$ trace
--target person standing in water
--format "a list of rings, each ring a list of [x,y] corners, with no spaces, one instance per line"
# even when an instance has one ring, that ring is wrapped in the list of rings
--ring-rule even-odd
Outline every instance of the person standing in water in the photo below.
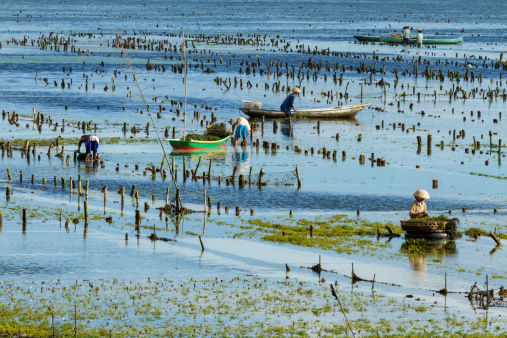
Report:
[[[410,29],[408,25],[403,27],[403,43],[407,45],[410,43],[410,39],[409,41],[410,35]]]
[[[233,144],[235,148],[240,137],[243,137],[244,140],[247,141],[250,131],[250,125],[247,119],[246,119],[242,117],[238,117],[233,121],[232,126],[232,134],[234,135]]]
[[[417,47],[422,47],[423,41],[423,31],[422,29],[418,29],[417,38]]]
[[[99,155],[98,150],[99,140],[98,136],[94,135],[95,134],[92,134],[88,135],[83,135],[80,140],[78,144],[78,153],[80,150],[81,144],[85,142],[86,158],[89,158],[91,152],[93,152],[93,160],[97,160]]]
[[[290,109],[291,110],[292,108],[296,114],[298,110],[294,107],[294,103],[295,97],[299,95],[300,91],[300,89],[296,87],[295,87],[293,88],[292,89],[292,93],[289,94],[284,100],[280,107],[280,110],[285,113],[286,117],[290,117],[291,115]]]

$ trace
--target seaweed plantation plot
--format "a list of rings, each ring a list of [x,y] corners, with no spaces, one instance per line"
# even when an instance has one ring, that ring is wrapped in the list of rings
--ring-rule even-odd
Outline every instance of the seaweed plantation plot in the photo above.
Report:
[[[275,282],[257,277],[244,278],[221,280],[217,279],[178,281],[164,279],[156,282],[149,280],[135,283],[118,280],[77,281],[69,282],[49,281],[45,283],[22,283],[17,287],[7,284],[0,286],[1,301],[12,303],[12,309],[2,306],[2,317],[0,325],[3,331],[11,334],[64,336],[74,334],[92,336],[115,335],[154,335],[158,336],[187,335],[277,335],[287,333],[303,336],[324,335],[344,335],[351,330],[361,336],[398,333],[409,336],[422,329],[435,334],[469,334],[494,335],[505,322],[494,317],[488,325],[482,320],[472,321],[446,316],[440,303],[427,304],[424,300],[408,297],[402,302],[385,295],[360,291],[349,292],[336,285],[340,302],[345,305],[342,309],[351,320],[352,326],[341,324],[342,313],[331,295],[328,285],[288,281]],[[382,310],[386,306],[403,315],[405,319],[393,326],[391,317]],[[436,318],[429,321],[420,320],[427,312]],[[452,326],[460,326],[458,331],[453,330]],[[69,304],[68,299],[75,300]],[[417,330],[412,329],[417,324]]]
[[[395,12],[388,3],[307,2],[303,4],[198,1],[192,4],[174,1],[138,3],[128,0],[120,4],[92,1],[85,6],[74,0],[41,6],[16,0],[0,5],[4,30],[0,30],[0,191],[0,337],[74,336],[453,336],[503,336],[507,330],[505,308],[507,268],[505,261],[507,183],[505,179],[507,87],[504,37],[507,3],[405,3],[412,13]],[[419,189],[426,190],[424,218],[410,219],[409,211]],[[405,30],[412,32],[407,45],[393,39]],[[249,123],[233,124],[239,116]],[[424,34],[422,45],[414,36]],[[253,110],[263,114],[250,117]]]

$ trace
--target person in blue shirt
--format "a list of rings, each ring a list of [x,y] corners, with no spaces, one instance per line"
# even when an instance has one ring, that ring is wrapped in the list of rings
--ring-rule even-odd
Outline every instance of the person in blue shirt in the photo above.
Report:
[[[298,96],[300,92],[300,89],[296,87],[292,88],[292,93],[287,96],[283,102],[280,107],[280,110],[285,113],[286,117],[290,117],[291,115],[291,111],[290,113],[291,108],[293,109],[296,114],[297,110],[294,106],[295,95],[296,96]]]

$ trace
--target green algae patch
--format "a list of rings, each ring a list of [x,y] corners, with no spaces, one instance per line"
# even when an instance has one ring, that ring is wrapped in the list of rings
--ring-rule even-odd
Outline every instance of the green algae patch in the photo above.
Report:
[[[395,232],[399,233],[401,229],[399,225],[391,222],[387,223],[370,222],[365,220],[355,220],[347,218],[346,215],[334,215],[326,218],[320,217],[314,220],[300,219],[296,220],[291,218],[285,219],[281,222],[271,222],[266,220],[258,219],[248,220],[247,223],[252,226],[252,230],[244,233],[250,236],[255,236],[265,241],[283,244],[288,244],[334,251],[340,253],[345,253],[349,254],[358,253],[363,253],[372,254],[376,249],[391,245],[388,243],[376,241],[377,228],[383,228],[387,225]]]

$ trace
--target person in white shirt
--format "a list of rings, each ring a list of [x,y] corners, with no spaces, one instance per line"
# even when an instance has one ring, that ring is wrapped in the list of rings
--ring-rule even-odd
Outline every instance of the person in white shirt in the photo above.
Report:
[[[246,141],[248,138],[250,131],[251,133],[250,125],[247,119],[246,119],[242,117],[237,117],[233,122],[232,124],[233,142],[234,147],[236,147],[239,139],[241,136]]]
[[[417,38],[417,45],[418,47],[422,47],[423,41],[423,31],[422,29],[418,29]]]
[[[83,135],[80,140],[78,144],[78,150],[79,152],[82,143],[85,143],[86,154],[86,158],[89,158],[91,152],[93,151],[93,160],[97,160],[99,155],[98,153],[99,137],[93,134],[89,134],[91,135]]]

